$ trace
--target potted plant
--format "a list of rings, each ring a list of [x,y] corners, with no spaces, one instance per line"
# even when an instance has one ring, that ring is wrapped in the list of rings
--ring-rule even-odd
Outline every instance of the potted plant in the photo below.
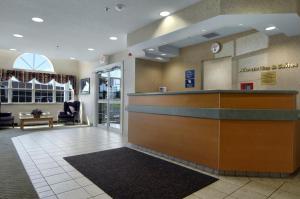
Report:
[[[34,118],[40,118],[40,116],[41,116],[43,112],[39,109],[36,109],[32,110],[31,114],[32,114]]]

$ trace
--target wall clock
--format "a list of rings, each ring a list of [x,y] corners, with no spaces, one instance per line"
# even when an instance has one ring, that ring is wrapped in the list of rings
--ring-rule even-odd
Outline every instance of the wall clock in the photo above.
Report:
[[[211,52],[215,54],[219,53],[222,49],[222,47],[221,43],[217,42],[216,42],[212,44],[211,48]]]

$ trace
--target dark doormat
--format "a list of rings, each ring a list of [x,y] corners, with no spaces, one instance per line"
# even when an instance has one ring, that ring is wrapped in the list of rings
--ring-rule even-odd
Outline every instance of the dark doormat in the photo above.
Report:
[[[114,199],[181,199],[218,180],[217,179],[157,158],[151,156],[128,148],[122,148],[71,157],[66,157],[65,159],[86,177],[90,179],[95,184]]]

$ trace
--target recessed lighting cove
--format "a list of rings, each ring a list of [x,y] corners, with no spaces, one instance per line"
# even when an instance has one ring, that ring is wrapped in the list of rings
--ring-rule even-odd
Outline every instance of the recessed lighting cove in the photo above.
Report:
[[[33,17],[32,20],[34,22],[41,23],[45,21],[41,18],[37,17]]]
[[[276,26],[271,26],[264,29],[267,31],[275,30],[276,28]]]
[[[24,36],[20,34],[13,34],[14,37],[19,38],[23,38]]]
[[[165,17],[170,15],[170,12],[166,11],[164,11],[160,13],[160,16]]]

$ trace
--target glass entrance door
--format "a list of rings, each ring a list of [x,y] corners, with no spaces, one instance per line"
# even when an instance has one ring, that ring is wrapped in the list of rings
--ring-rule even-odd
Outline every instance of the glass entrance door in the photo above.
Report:
[[[115,67],[98,73],[99,83],[99,90],[98,109],[98,113],[99,125],[109,128],[121,130],[121,92],[122,80],[121,67]]]

